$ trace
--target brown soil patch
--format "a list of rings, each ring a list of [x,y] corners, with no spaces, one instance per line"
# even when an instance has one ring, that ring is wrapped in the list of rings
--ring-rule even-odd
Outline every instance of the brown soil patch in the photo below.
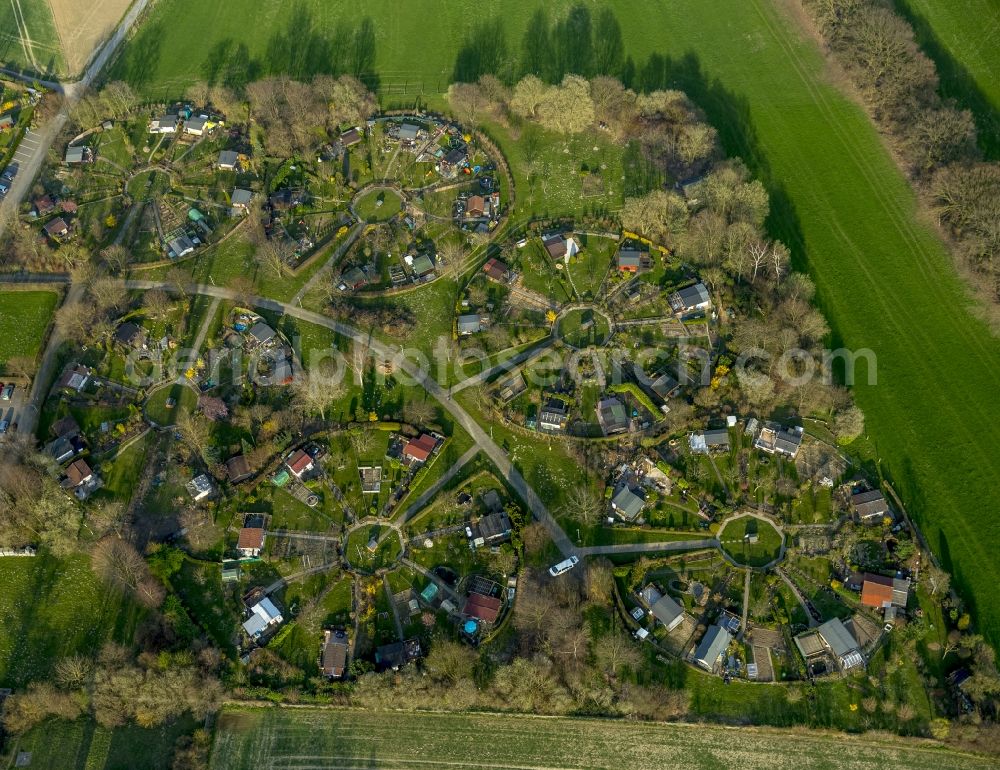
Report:
[[[97,46],[107,38],[131,4],[130,0],[48,0],[65,59],[67,74],[74,76],[80,73]]]

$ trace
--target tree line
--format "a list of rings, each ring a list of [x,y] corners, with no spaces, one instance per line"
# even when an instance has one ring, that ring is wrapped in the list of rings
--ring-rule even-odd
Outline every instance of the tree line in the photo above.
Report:
[[[959,108],[952,99],[942,98],[936,65],[918,48],[911,26],[895,12],[889,0],[806,0],[805,5],[812,13],[829,48],[855,85],[877,125],[887,135],[914,185],[932,207],[960,262],[975,272],[977,283],[994,303],[1000,302],[1000,164],[985,161],[977,141],[977,129],[971,112]]]

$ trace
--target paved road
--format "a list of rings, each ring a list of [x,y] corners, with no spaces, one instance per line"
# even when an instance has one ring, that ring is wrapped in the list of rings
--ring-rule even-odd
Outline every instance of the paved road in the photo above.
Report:
[[[456,393],[466,388],[488,381],[496,375],[511,371],[521,365],[539,356],[551,348],[554,342],[554,333],[550,335],[531,347],[500,363],[466,379],[450,388],[452,393]]]
[[[52,144],[65,124],[71,112],[90,85],[94,82],[151,0],[136,0],[105,44],[96,51],[79,82],[67,84],[59,89],[63,95],[63,102],[59,110],[47,124],[28,133],[25,138],[30,140],[33,149],[30,154],[18,159],[19,170],[10,190],[0,205],[0,238],[17,215],[18,208],[29,192]],[[31,407],[24,410],[18,431],[33,434],[37,424],[42,396],[53,376],[58,351],[63,342],[62,336],[54,328],[32,384]],[[72,284],[66,298],[67,302],[81,300],[83,295],[83,287]]]
[[[213,298],[204,319],[191,348],[199,356],[209,329],[214,320],[219,306],[221,302],[221,298]]]
[[[806,616],[809,627],[814,627],[818,625],[817,621],[813,616],[806,601],[798,587],[787,575],[780,567],[775,570],[781,578],[791,590],[800,604]]]
[[[365,222],[359,221],[344,241],[334,252],[329,258],[324,266],[317,271],[299,290],[292,300],[292,304],[301,305],[302,300],[309,292],[336,263],[357,239],[366,226]]]
[[[474,441],[493,462],[501,475],[505,477],[533,514],[546,528],[560,552],[566,556],[575,555],[579,552],[537,494],[526,481],[507,455],[463,408],[451,399],[447,390],[427,373],[402,356],[397,356],[397,350],[375,339],[369,334],[318,313],[269,298],[253,297],[249,299],[252,305],[288,315],[329,329],[363,347],[368,347],[378,355],[390,360],[435,398],[472,437]],[[201,294],[231,300],[236,300],[236,293],[224,287],[199,284],[185,287],[187,294]],[[130,280],[124,283],[129,290],[169,289],[173,286],[166,282]]]
[[[461,406],[451,399],[449,392],[427,373],[402,356],[396,360],[400,369],[424,387],[472,437],[479,450],[485,452],[501,475],[505,477],[533,514],[546,528],[555,545],[564,556],[581,556],[632,553],[652,553],[718,547],[718,540],[711,539],[616,545],[579,548],[574,545],[535,491],[527,482],[505,452]],[[373,338],[369,334],[318,313],[277,300],[260,297],[250,297],[250,305],[281,313],[327,328],[388,359],[395,359],[397,350]],[[34,408],[25,411],[33,420],[30,428],[33,432],[42,395],[37,384],[48,380],[43,371],[54,366],[57,335],[54,331],[32,393]],[[187,294],[200,294],[220,299],[236,300],[236,293],[228,288],[204,284],[183,287]],[[172,289],[173,285],[166,282],[128,280],[123,283],[129,290]],[[288,580],[319,571],[321,567],[291,576]],[[69,295],[82,294],[82,288],[73,284]]]
[[[30,140],[32,151],[18,158],[19,172],[0,207],[0,237],[15,216],[18,208],[29,192],[50,147],[67,121],[71,112],[90,86],[97,78],[125,38],[136,21],[146,8],[151,0],[136,0],[110,37],[91,59],[79,81],[62,86],[63,102],[58,111],[48,123],[26,134],[25,140]]]
[[[31,273],[23,272],[21,273],[4,273],[0,274],[0,282],[15,283],[66,284],[70,282],[70,278],[69,274],[63,273]]]
[[[746,633],[748,623],[749,603],[750,587],[752,571],[747,568],[745,576],[745,582],[743,595],[742,614],[741,625],[740,632],[738,636],[738,640],[742,640]]]
[[[19,80],[31,84],[38,84],[48,89],[61,93],[63,89],[64,84],[57,81],[41,80],[26,74],[13,70],[4,67],[0,67],[0,74],[14,80]]]
[[[405,509],[401,517],[400,525],[406,525],[409,520],[423,509],[445,485],[459,473],[463,467],[479,453],[479,446],[473,446],[468,450],[449,468],[447,472]]]
[[[327,571],[340,565],[340,560],[326,563],[278,579],[264,589],[264,593],[269,595],[283,586],[307,576]]]
[[[401,558],[400,563],[418,572],[426,578],[436,584],[440,590],[444,592],[456,607],[461,605],[460,599],[453,589],[449,586],[439,577],[421,565],[406,558]]]
[[[678,551],[695,550],[706,548],[719,548],[719,541],[715,539],[699,539],[697,540],[686,540],[600,546],[578,548],[574,551],[579,557],[590,556],[637,553],[654,553]]]

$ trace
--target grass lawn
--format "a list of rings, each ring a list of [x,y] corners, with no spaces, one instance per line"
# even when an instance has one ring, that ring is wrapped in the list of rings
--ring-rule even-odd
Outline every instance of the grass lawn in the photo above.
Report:
[[[258,493],[260,499],[266,499],[270,492],[272,520],[272,528],[277,529],[287,529],[295,531],[311,531],[326,532],[332,527],[331,519],[326,515],[324,502],[327,495],[319,491],[321,502],[314,508],[307,505],[296,498],[285,490],[268,485],[269,489],[262,485]]]
[[[381,222],[390,220],[399,213],[402,207],[402,200],[398,194],[391,190],[383,189],[373,189],[360,197],[355,204],[356,213],[361,219],[367,222]]]
[[[148,444],[151,433],[133,443],[117,455],[114,460],[100,463],[99,472],[104,482],[103,488],[97,492],[98,496],[107,494],[124,501],[130,500],[136,484],[144,469],[148,448]]]
[[[234,655],[236,630],[242,619],[224,598],[226,592],[221,579],[221,565],[213,562],[204,562],[186,557],[179,571],[170,577],[171,588],[178,594],[193,620],[201,626],[215,645],[228,654]]]
[[[610,334],[610,324],[607,318],[603,313],[587,308],[571,310],[558,321],[558,335],[572,346],[578,348],[583,348],[589,346],[602,346]]]
[[[144,611],[122,595],[107,588],[91,570],[88,557],[81,555],[58,559],[49,555],[38,557],[0,557],[0,619],[0,687],[20,687],[32,681],[48,677],[58,659],[75,654],[92,654],[108,639],[128,644]]]
[[[729,522],[719,533],[718,538],[724,550],[737,562],[751,566],[763,566],[778,557],[782,541],[782,537],[770,523],[751,516],[743,516]],[[750,542],[755,537],[756,541]]]
[[[517,191],[517,212],[537,216],[583,213],[589,209],[602,208],[619,209],[624,199],[622,161],[623,148],[608,141],[604,135],[586,134],[567,136],[557,135],[532,126],[516,140],[498,126],[488,126],[511,165]],[[533,146],[538,147],[533,153],[529,148]]]
[[[580,528],[583,545],[593,546],[662,542],[670,542],[705,539],[710,537],[709,533],[687,532],[681,532],[653,529],[642,529],[622,527],[610,527],[599,526],[590,528]]]
[[[4,372],[8,360],[17,357],[23,357],[34,361],[39,354],[49,324],[59,299],[59,294],[49,291],[0,291],[0,373]]]
[[[612,258],[617,249],[617,242],[608,238],[578,236],[581,240],[581,252],[570,260],[570,264],[566,267],[581,300],[589,301],[595,298],[612,262]]]
[[[147,416],[151,420],[159,425],[174,425],[182,411],[192,412],[196,408],[198,401],[198,395],[193,389],[185,385],[173,384],[162,388],[151,395],[147,401],[145,408]],[[168,407],[167,403],[168,399],[173,399],[173,405]]]
[[[371,572],[377,569],[391,565],[398,557],[401,549],[399,537],[394,531],[385,526],[372,525],[357,529],[349,535],[345,548],[345,554],[352,567]],[[369,549],[369,544],[373,538],[377,540],[374,550]]]
[[[487,549],[471,549],[464,532],[434,538],[432,548],[425,548],[423,543],[411,549],[410,556],[412,560],[428,569],[433,569],[439,566],[445,566],[462,576],[474,573],[482,573],[488,571],[489,561],[489,553]],[[425,578],[421,578],[421,590],[427,582]]]
[[[565,268],[559,270],[543,248],[541,238],[531,238],[527,244],[515,252],[517,259],[516,265],[521,275],[525,287],[542,295],[557,305],[565,304],[573,298],[572,290],[564,276]]]
[[[350,615],[352,604],[352,580],[348,576],[340,580],[325,594],[320,602],[320,609],[324,613],[319,624],[323,627],[342,625],[348,625],[350,621]]]
[[[494,422],[482,413],[473,389],[467,389],[454,397],[480,424],[491,431],[493,438],[509,455],[514,465],[538,494],[549,510],[557,514],[566,501],[566,491],[575,485],[594,483],[593,479],[589,479],[577,461],[568,451],[564,441],[542,434],[527,434],[509,429],[499,422]]]
[[[472,438],[464,429],[456,425],[455,432],[442,449],[430,459],[430,463],[420,470],[406,497],[402,499],[397,507],[397,511],[402,511],[437,482],[473,444]],[[470,465],[474,464],[477,460],[471,460]]]
[[[543,719],[522,715],[470,714],[381,712],[295,708],[239,709],[230,707],[221,714],[212,755],[212,770],[265,770],[288,767],[290,762],[313,766],[370,767],[484,768],[488,767],[607,768],[609,756],[628,756],[630,769],[647,770],[665,767],[713,768],[726,766],[726,756],[732,752],[732,728],[712,725],[656,724],[576,718]],[[846,752],[855,766],[925,770],[990,767],[991,761],[920,743],[891,738],[802,733],[794,735],[745,727],[739,734],[740,765],[747,768],[840,767]],[[716,691],[735,700],[736,691],[751,690],[760,694],[755,704],[763,708],[783,697],[782,688],[735,684],[727,688],[717,679]],[[476,739],[486,730],[493,738],[488,759]]]
[[[45,75],[61,73],[65,70],[65,61],[48,2],[28,2],[19,4],[11,3],[0,5],[0,29],[4,30],[0,38],[0,64],[11,69],[20,69]]]
[[[84,719],[75,721],[51,720],[45,722],[12,743],[18,751],[31,752],[31,770],[65,770],[72,767],[87,770],[170,770],[176,741],[183,735],[191,733],[199,726],[195,720],[186,717],[157,728],[145,729],[133,725],[110,729]]]
[[[413,315],[413,321],[409,327],[411,331],[405,336],[400,338],[388,338],[377,329],[373,330],[374,336],[382,338],[391,343],[415,350],[431,363],[430,370],[438,381],[447,384],[452,384],[457,380],[453,365],[448,365],[443,369],[438,364],[448,360],[435,355],[435,350],[441,348],[446,350],[451,341],[455,306],[459,293],[459,287],[455,280],[448,278],[439,278],[432,283],[419,289],[394,296],[390,300],[393,305],[406,309]],[[359,304],[374,304],[363,300]]]

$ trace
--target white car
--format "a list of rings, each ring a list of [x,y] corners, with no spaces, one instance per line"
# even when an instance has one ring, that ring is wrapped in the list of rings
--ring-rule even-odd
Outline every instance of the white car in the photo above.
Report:
[[[550,575],[554,577],[563,574],[571,569],[579,563],[579,558],[574,555],[555,565],[549,568]]]
[[[2,393],[0,393],[0,400],[7,401],[11,400],[15,387],[15,386],[12,382],[2,389]]]

